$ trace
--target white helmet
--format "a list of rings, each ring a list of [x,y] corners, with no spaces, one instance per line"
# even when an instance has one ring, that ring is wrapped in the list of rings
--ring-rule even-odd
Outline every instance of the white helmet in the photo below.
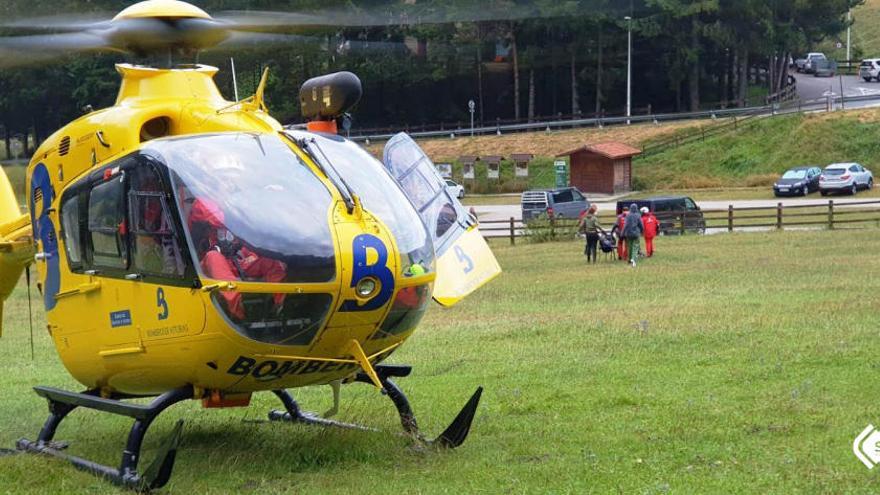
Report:
[[[648,207],[644,206],[640,209],[640,211],[642,214],[646,214],[650,212],[649,211]]]

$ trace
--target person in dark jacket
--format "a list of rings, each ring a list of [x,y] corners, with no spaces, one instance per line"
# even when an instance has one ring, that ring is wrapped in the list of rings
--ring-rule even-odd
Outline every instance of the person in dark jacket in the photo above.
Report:
[[[629,206],[629,211],[625,219],[622,235],[626,239],[627,249],[631,266],[635,267],[637,255],[640,249],[639,239],[645,230],[641,218],[641,214],[637,205],[634,203]]]
[[[597,245],[599,241],[599,232],[605,233],[596,214],[597,210],[597,206],[593,203],[580,220],[578,227],[578,231],[584,234],[586,239],[585,253],[587,257],[588,264],[592,257],[592,262],[596,264],[597,258]]]

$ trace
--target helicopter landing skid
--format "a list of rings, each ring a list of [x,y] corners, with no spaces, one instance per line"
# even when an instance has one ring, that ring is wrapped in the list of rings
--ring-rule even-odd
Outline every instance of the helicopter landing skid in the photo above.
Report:
[[[383,387],[382,394],[388,396],[397,409],[405,433],[427,444],[450,448],[458,447],[464,442],[468,435],[482,392],[482,386],[478,388],[453,421],[442,434],[433,440],[426,439],[418,428],[416,418],[405,394],[390,377],[407,377],[411,372],[411,367],[399,365],[376,365],[375,371]],[[302,411],[293,397],[284,389],[272,391],[284,403],[285,411],[273,410],[268,414],[269,420],[295,422],[313,425],[335,427],[368,431],[378,431],[374,428],[322,418],[313,413]],[[366,373],[358,373],[354,381],[370,384],[374,383]]]
[[[193,398],[193,388],[188,386],[163,393],[147,405],[126,403],[119,399],[134,397],[121,395],[113,398],[103,398],[93,389],[82,394],[46,387],[34,387],[35,392],[48,400],[50,414],[36,441],[21,439],[15,444],[20,451],[49,455],[69,461],[78,468],[104,478],[119,486],[140,491],[146,491],[164,486],[170,478],[182,430],[183,421],[179,420],[160,448],[156,458],[150,466],[140,474],[137,469],[143,439],[153,420],[167,408],[179,402]],[[78,407],[83,407],[109,413],[131,417],[135,420],[128,436],[119,469],[103,465],[63,452],[66,444],[52,441],[57,428],[67,415]]]

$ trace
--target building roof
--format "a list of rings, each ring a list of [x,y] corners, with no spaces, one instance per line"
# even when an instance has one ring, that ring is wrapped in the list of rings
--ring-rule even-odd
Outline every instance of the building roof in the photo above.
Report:
[[[584,151],[590,152],[601,155],[611,159],[616,159],[630,157],[641,154],[641,150],[620,142],[604,142],[606,143],[588,144],[566,152],[557,155],[557,157],[568,156]]]

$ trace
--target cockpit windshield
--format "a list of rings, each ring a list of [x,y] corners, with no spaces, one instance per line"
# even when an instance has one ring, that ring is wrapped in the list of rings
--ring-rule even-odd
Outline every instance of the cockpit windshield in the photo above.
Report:
[[[405,271],[414,264],[419,264],[426,270],[433,271],[434,251],[433,242],[419,216],[396,182],[388,173],[381,163],[357,144],[334,135],[289,131],[288,135],[295,140],[303,140],[316,144],[319,149],[316,158],[320,161],[326,159],[361,200],[366,210],[378,217],[389,229],[394,236],[401,254],[401,265]]]
[[[285,143],[275,134],[225,133],[154,141],[149,143],[143,151],[168,166],[187,239],[203,276],[213,279],[270,283],[299,283],[332,281],[335,277],[335,252],[328,217],[332,198],[326,187]]]

